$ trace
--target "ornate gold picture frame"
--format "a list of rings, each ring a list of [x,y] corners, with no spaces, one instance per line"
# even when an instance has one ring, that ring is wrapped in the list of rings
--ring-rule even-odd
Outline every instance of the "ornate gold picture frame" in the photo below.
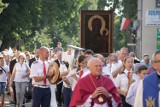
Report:
[[[113,50],[113,17],[113,11],[100,11],[94,10],[96,11],[90,10],[82,10],[81,13],[81,47],[86,49],[90,49],[92,50],[96,53],[104,53],[108,54],[112,52]]]

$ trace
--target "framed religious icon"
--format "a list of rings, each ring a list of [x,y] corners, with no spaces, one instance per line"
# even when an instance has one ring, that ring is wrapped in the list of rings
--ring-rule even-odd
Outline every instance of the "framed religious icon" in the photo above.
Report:
[[[112,52],[113,50],[113,17],[113,11],[104,11],[94,10],[96,11],[90,10],[82,10],[81,13],[81,47],[86,49],[90,49],[94,51],[96,53],[106,53],[108,54]]]

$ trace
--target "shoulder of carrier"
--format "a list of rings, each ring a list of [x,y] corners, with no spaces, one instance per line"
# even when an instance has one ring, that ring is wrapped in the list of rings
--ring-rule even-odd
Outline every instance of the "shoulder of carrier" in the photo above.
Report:
[[[38,62],[38,61],[34,61],[33,64],[39,63]]]

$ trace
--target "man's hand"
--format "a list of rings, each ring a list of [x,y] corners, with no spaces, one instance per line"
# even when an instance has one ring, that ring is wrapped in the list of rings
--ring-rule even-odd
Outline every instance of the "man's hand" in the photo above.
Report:
[[[109,97],[109,94],[107,90],[103,87],[99,87],[92,93],[92,97],[93,99],[102,94],[103,94],[107,97]]]
[[[48,71],[47,76],[48,77],[52,77],[54,75],[53,71]]]
[[[121,66],[112,72],[112,75],[113,77],[117,77],[118,74],[124,71],[125,68],[123,64]]]
[[[104,94],[107,98],[110,97],[109,92],[103,87],[99,87],[103,95]]]
[[[69,77],[75,78],[73,79],[78,80],[78,76],[77,78],[76,74],[73,74]]]
[[[70,85],[70,83],[68,79],[70,79],[68,77],[64,76],[62,76],[62,80],[68,85]]]
[[[64,81],[68,79],[66,76],[62,76],[62,80]]]

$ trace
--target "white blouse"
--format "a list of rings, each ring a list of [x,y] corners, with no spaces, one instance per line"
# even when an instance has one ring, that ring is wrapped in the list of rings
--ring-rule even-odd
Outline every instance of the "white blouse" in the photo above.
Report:
[[[128,86],[128,79],[127,74],[128,76],[128,72],[125,68],[124,73],[120,74],[118,74],[117,78],[116,76],[116,81],[115,81],[117,89],[118,88],[119,88],[124,91],[127,92]],[[132,73],[132,78],[134,81],[138,80],[138,76],[134,73]]]
[[[134,107],[134,104],[137,90],[140,80],[139,78],[137,81],[132,84],[131,85],[128,91],[126,98],[126,102],[131,105],[133,106],[131,107]]]
[[[16,70],[14,81],[17,82],[28,82],[28,77],[22,78],[22,76],[24,73],[25,75],[27,71],[27,67],[26,63],[23,63],[21,67],[21,64],[19,62],[15,64]]]
[[[1,67],[7,72],[5,73],[2,69],[3,73],[1,74],[0,75],[0,82],[7,82],[7,77],[6,79],[8,72],[9,74],[9,67],[6,65],[2,66]]]

